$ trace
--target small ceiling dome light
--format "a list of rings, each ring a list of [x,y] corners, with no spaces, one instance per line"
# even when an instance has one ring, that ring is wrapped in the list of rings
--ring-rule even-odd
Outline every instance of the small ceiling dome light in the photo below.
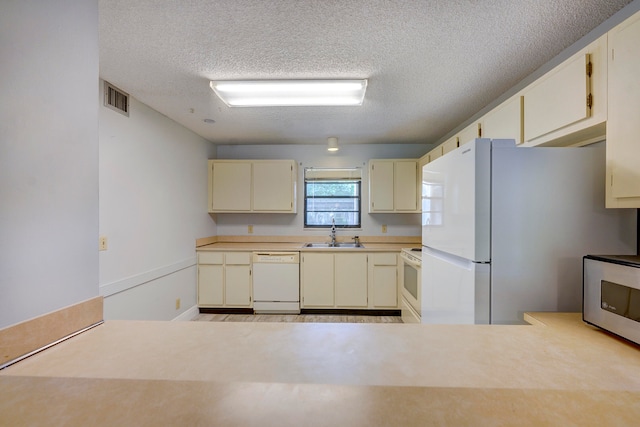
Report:
[[[335,137],[329,137],[328,140],[328,146],[327,150],[331,152],[334,152],[339,150],[338,143],[338,139]]]

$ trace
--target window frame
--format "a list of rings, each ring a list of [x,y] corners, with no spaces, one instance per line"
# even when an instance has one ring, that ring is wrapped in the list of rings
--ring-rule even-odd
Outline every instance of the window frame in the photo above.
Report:
[[[316,178],[308,178],[305,169],[305,175],[303,180],[304,190],[304,229],[330,229],[332,224],[321,225],[311,224],[308,223],[308,214],[311,212],[332,212],[330,211],[309,211],[309,201],[315,198],[308,195],[309,184],[316,183],[334,183],[347,182],[356,184],[357,188],[357,196],[322,196],[322,198],[329,199],[347,199],[357,201],[357,211],[334,211],[337,212],[348,212],[354,214],[358,222],[352,225],[336,224],[336,228],[345,229],[361,229],[362,225],[362,176],[346,176],[342,178],[338,177]],[[351,171],[354,169],[345,169]]]

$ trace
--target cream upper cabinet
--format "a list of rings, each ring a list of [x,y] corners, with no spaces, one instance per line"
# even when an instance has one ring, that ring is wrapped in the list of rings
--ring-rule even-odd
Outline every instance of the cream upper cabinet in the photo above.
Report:
[[[365,253],[349,253],[335,254],[334,264],[335,278],[335,299],[336,307],[341,308],[366,308],[368,304],[368,280],[367,269],[368,255]]]
[[[418,161],[413,159],[384,159],[380,160],[369,160],[369,213],[389,212],[404,213],[412,213],[419,212],[418,195]]]
[[[209,161],[209,212],[247,212],[251,211],[251,188],[252,166],[250,161]]]
[[[457,147],[461,146],[475,139],[480,137],[480,128],[478,123],[474,122],[468,126],[458,133],[457,137],[458,141]]]
[[[441,152],[436,154],[436,158],[447,153],[452,151],[470,141],[476,138],[480,138],[480,127],[478,123],[472,123],[462,130],[456,135],[450,138],[444,142],[438,147],[436,147],[436,151],[439,147]],[[434,160],[433,155],[430,161]]]
[[[253,211],[272,212],[295,212],[296,198],[297,167],[295,162],[286,160],[284,161],[262,161],[253,163]]]
[[[418,160],[398,160],[394,162],[394,205],[396,211],[400,211],[415,212],[419,209],[417,193],[418,189]]]
[[[429,152],[427,153],[429,156],[429,162],[431,162],[437,159],[443,155],[443,144],[440,144],[433,149]]]
[[[294,160],[209,160],[209,212],[216,213],[258,212],[271,213],[296,213],[296,203],[297,165]]]
[[[609,112],[606,132],[607,148],[607,181],[606,185],[607,207],[621,207],[640,208],[640,47],[640,12],[609,31],[609,68],[608,91]]]
[[[524,98],[518,95],[511,98],[499,105],[488,113],[481,119],[482,131],[482,137],[493,139],[514,139],[516,144],[520,144],[524,141],[523,132],[523,108]]]
[[[583,143],[589,140],[596,140],[604,136],[605,122],[607,118],[607,95],[606,91],[607,71],[606,51],[607,47],[607,37],[603,36],[525,88],[521,93],[524,99],[523,110],[524,143],[528,146],[541,145],[569,145],[575,143]],[[493,138],[490,131],[485,131],[485,136]]]
[[[369,212],[388,212],[394,210],[394,162],[391,160],[371,160],[369,164],[369,189],[370,207]]]
[[[441,154],[443,155],[454,150],[459,147],[460,144],[458,136],[453,136],[455,137],[450,138],[443,143],[441,145]]]

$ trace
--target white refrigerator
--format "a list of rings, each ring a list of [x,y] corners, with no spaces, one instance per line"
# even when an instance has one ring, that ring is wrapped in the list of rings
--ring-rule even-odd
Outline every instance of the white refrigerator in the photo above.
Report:
[[[422,176],[422,259],[421,306],[423,323],[463,324],[523,324],[523,313],[533,311],[581,311],[582,295],[582,256],[589,254],[635,254],[637,234],[636,209],[605,209],[605,147],[603,142],[580,148],[517,148],[513,140],[475,139],[424,166]]]

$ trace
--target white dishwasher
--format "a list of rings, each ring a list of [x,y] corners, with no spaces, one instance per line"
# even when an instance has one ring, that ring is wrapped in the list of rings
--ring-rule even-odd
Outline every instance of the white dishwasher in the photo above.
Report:
[[[253,285],[254,313],[300,313],[299,263],[299,252],[253,252]]]

